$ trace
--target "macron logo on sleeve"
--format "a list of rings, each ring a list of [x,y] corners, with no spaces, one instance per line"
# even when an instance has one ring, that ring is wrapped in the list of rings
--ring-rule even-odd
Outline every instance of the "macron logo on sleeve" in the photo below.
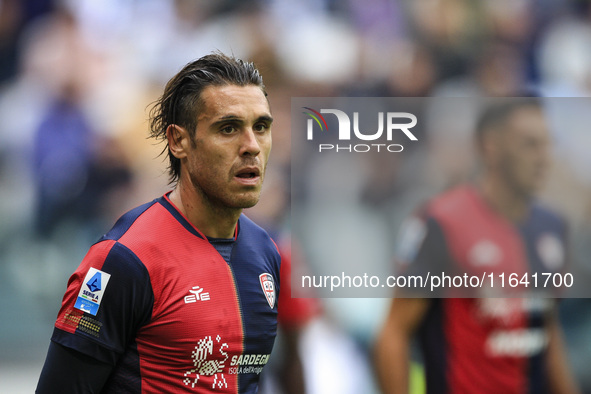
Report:
[[[102,271],[98,270],[94,268],[90,268],[86,275],[80,290],[74,307],[82,311],[90,314],[96,316],[103,296],[111,275]]]

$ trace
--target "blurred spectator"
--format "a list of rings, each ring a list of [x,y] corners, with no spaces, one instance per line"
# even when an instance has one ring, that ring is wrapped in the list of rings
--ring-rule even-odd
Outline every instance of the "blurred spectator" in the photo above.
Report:
[[[19,48],[21,37],[24,31],[28,28],[31,23],[39,17],[45,15],[54,9],[53,0],[4,0],[0,2],[0,82],[7,80],[15,76],[18,70]]]
[[[36,134],[34,156],[35,179],[37,186],[37,208],[36,231],[41,236],[48,237],[64,220],[75,219],[81,223],[93,216],[89,207],[87,197],[83,192],[88,182],[92,164],[92,157],[93,135],[87,120],[74,99],[59,98],[50,105]]]
[[[542,38],[538,51],[538,56],[541,78],[541,85],[547,96],[571,97],[575,96],[589,96],[591,92],[591,25],[588,16],[587,20],[577,17],[567,17],[559,20],[549,26]]]
[[[61,51],[56,52],[44,73],[55,71],[50,89],[50,98],[35,134],[33,160],[37,197],[35,228],[36,234],[43,238],[50,238],[56,230],[65,223],[91,228],[101,221],[101,205],[113,188],[127,184],[131,176],[124,157],[117,155],[117,147],[115,143],[108,144],[106,138],[96,133],[84,107],[85,95],[92,82],[85,72],[91,52],[77,36],[79,32],[75,21],[69,13],[63,11],[54,19],[38,27],[45,33],[43,40],[59,42]]]

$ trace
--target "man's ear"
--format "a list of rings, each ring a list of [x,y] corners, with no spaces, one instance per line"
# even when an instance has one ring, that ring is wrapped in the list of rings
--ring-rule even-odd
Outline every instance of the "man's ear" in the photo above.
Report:
[[[172,124],[167,127],[166,134],[168,142],[168,147],[173,156],[179,159],[185,158],[191,145],[191,137],[186,129],[178,125]]]

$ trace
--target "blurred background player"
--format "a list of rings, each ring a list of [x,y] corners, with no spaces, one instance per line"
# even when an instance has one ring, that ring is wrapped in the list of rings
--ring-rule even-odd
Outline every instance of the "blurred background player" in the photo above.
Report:
[[[540,102],[535,98],[508,99],[487,108],[481,117],[476,131],[477,149],[482,162],[482,170],[474,183],[455,187],[432,199],[402,231],[413,231],[411,246],[400,259],[405,275],[467,272],[471,274],[485,271],[523,274],[529,272],[557,272],[564,266],[566,255],[566,224],[559,216],[534,201],[534,195],[541,189],[549,165],[550,137]],[[553,299],[529,298],[403,298],[413,293],[398,291],[375,345],[375,360],[379,381],[384,393],[407,393],[412,340],[415,333],[419,337],[426,373],[427,393],[465,392],[478,393],[578,393],[568,365]]]

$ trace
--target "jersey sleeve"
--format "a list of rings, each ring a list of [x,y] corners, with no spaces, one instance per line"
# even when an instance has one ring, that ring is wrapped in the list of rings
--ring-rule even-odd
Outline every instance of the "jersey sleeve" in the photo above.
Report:
[[[59,392],[61,394],[96,393],[100,393],[112,370],[113,366],[81,353],[53,342],[51,342],[49,348],[45,363],[41,373],[35,393],[38,394],[51,394]]]
[[[426,214],[422,214],[411,218],[401,227],[395,259],[396,261],[398,275],[406,277],[408,286],[404,289],[404,293],[428,297],[442,296],[441,292],[432,292],[429,283],[430,276],[439,275],[443,272],[449,272],[452,268],[452,261],[443,229],[436,219]]]
[[[138,329],[149,321],[151,317],[154,299],[149,274],[146,268],[136,255],[123,245],[113,240],[104,240],[92,246],[79,267],[70,278],[57,319],[52,337],[52,341],[114,366],[119,357],[133,339]]]

